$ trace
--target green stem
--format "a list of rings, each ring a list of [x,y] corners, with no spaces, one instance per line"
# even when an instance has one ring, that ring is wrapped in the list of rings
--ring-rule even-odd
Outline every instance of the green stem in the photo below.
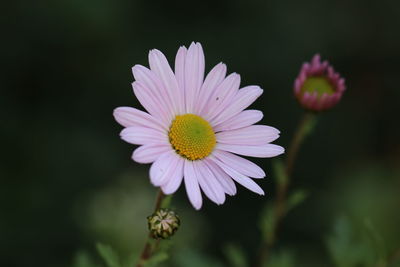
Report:
[[[152,240],[150,233],[143,248],[141,255],[137,264],[136,267],[143,267],[145,262],[153,255],[155,251],[156,250],[152,248],[151,240]],[[165,196],[162,191],[161,188],[158,192],[156,199],[155,204],[154,212],[161,208],[162,203]],[[158,239],[157,244],[159,241]]]
[[[313,113],[308,112],[303,115],[302,119],[301,119],[294,137],[293,138],[288,151],[286,165],[286,174],[289,178],[291,176],[293,167],[295,160],[297,157],[298,151],[305,138],[312,130],[315,124],[316,117],[314,113]]]
[[[275,242],[279,226],[282,219],[286,214],[287,204],[287,194],[294,165],[300,147],[305,139],[312,130],[316,120],[315,114],[308,112],[303,115],[300,121],[288,149],[287,156],[286,165],[284,174],[285,178],[277,183],[277,192],[276,197],[274,203],[274,227],[272,237],[270,240],[263,242],[261,249],[260,248],[259,266],[263,266],[263,264],[267,262],[270,252]]]
[[[286,178],[284,183],[278,183],[277,197],[276,198],[277,208],[276,210],[278,221],[285,215],[287,195],[288,188],[291,181],[291,177],[295,161],[297,157],[299,149],[305,139],[311,132],[315,124],[315,120],[316,118],[314,113],[308,112],[303,115],[299,123],[298,127],[292,140],[288,150],[286,163],[285,174]]]

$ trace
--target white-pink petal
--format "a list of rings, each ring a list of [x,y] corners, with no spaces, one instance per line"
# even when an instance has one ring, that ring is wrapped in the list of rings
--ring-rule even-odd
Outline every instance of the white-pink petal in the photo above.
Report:
[[[156,49],[154,49],[149,52],[149,59],[150,69],[155,72],[162,82],[164,91],[167,98],[171,105],[172,111],[176,114],[182,113],[184,108],[180,106],[182,95],[179,88],[175,75],[172,70],[166,58],[162,52]]]
[[[158,186],[160,186],[164,184],[169,181],[170,178],[174,175],[179,164],[179,157],[176,153],[172,151],[168,151],[163,154],[151,165],[150,170],[150,179],[153,185]]]
[[[261,111],[257,110],[244,110],[237,115],[213,127],[214,131],[217,132],[229,130],[233,130],[238,129],[252,125],[258,122],[263,118],[263,114]]]
[[[153,144],[149,145],[143,145],[134,150],[133,154],[132,155],[132,159],[137,162],[145,164],[154,162],[160,155],[166,152],[171,150],[171,146],[168,144]]]
[[[213,155],[222,162],[231,167],[238,172],[244,175],[255,178],[264,178],[265,176],[265,172],[259,166],[252,162],[246,159],[228,152],[220,150],[214,150]]]
[[[161,105],[161,103],[155,95],[155,94],[139,81],[136,81],[132,83],[132,88],[134,93],[136,97],[139,101],[142,106],[153,116],[158,118],[162,121],[165,122],[170,118],[166,115],[169,113],[162,113],[162,109],[157,108]]]
[[[185,46],[181,46],[178,50],[175,60],[175,72],[176,80],[177,80],[180,91],[183,97],[182,96],[183,101],[185,100],[184,96],[185,88],[185,63],[186,59],[187,49]]]
[[[193,42],[189,47],[186,54],[185,63],[185,73],[184,77],[185,93],[185,97],[186,113],[193,113],[196,99],[199,91],[203,83],[204,75],[205,64],[205,60],[203,50],[201,44]]]
[[[253,103],[264,91],[258,86],[248,86],[239,90],[232,101],[231,101],[227,107],[222,110],[220,114],[210,121],[211,125],[214,126],[219,124],[235,116]]]
[[[123,140],[129,143],[138,145],[153,144],[167,144],[169,143],[167,134],[154,129],[140,126],[134,126],[123,129],[120,134],[120,135]]]
[[[247,127],[229,131],[220,132],[216,134],[217,142],[220,143],[242,145],[262,145],[267,144],[275,140],[279,137],[279,130],[273,127],[264,125],[253,125]]]
[[[254,146],[244,145],[222,144],[217,144],[215,149],[218,149],[226,151],[245,156],[255,157],[266,158],[270,157],[274,157],[283,153],[284,153],[284,148],[280,146],[274,144],[270,144]]]
[[[184,165],[184,179],[186,191],[189,199],[194,208],[198,210],[201,208],[202,204],[202,198],[200,188],[195,170],[194,171],[193,162],[191,161],[185,160]]]
[[[230,176],[225,172],[216,164],[211,160],[207,158],[204,161],[212,172],[226,193],[231,196],[235,195],[237,191],[236,188],[235,184]]]
[[[185,161],[182,157],[178,157],[177,165],[176,166],[175,170],[169,178],[167,182],[161,186],[163,193],[167,195],[175,193],[181,184],[183,179],[183,175],[184,161]]]
[[[210,98],[208,99],[207,104],[202,112],[202,116],[207,120],[211,122],[213,118],[217,116],[222,111],[228,107],[228,106],[233,100],[238,91],[240,84],[240,75],[236,73],[232,73],[223,80],[220,84],[214,91]]]
[[[260,186],[255,183],[252,179],[236,171],[232,168],[217,159],[216,159],[212,157],[211,159],[233,179],[238,183],[250,190],[261,195],[264,195],[264,192]]]
[[[195,105],[195,113],[200,114],[200,115],[204,113],[204,109],[215,90],[221,83],[224,79],[226,75],[227,68],[225,64],[221,63],[219,63],[210,71],[206,77],[204,82],[198,94]]]
[[[134,92],[140,102],[146,109],[150,114],[163,120],[164,123],[169,123],[173,116],[172,108],[165,91],[162,83],[155,73],[143,66],[139,65],[135,65],[132,69],[133,74],[136,81],[133,84]],[[134,88],[136,83],[140,83],[140,87]]]
[[[225,201],[225,193],[223,189],[217,180],[214,175],[203,161],[198,161],[194,162],[194,168],[197,174],[197,177],[201,188],[207,197],[214,202],[219,205],[224,203]]]
[[[119,107],[114,110],[113,115],[116,121],[120,124],[125,127],[138,126],[142,126],[152,128],[161,131],[167,130],[167,128],[163,127],[163,125],[159,123],[159,121],[154,118],[154,117],[147,113],[137,109],[129,107]]]

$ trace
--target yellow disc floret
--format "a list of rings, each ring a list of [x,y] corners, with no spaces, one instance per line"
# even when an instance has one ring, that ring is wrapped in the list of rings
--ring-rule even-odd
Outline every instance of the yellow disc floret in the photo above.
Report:
[[[199,116],[192,114],[187,114],[183,115],[177,115],[171,125],[169,132],[169,140],[174,150],[183,157],[190,160],[196,160],[203,159],[211,153],[216,143],[216,138],[213,130],[210,124],[205,120]]]
[[[314,76],[316,77],[310,77],[306,79],[301,89],[302,92],[311,92],[309,93],[317,92],[318,96],[322,96],[325,93],[329,95],[331,95],[336,92],[335,91],[330,81],[328,80],[324,77]]]

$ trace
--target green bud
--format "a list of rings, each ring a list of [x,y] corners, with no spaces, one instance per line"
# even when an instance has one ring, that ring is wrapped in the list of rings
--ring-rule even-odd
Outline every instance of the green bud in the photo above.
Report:
[[[148,226],[152,237],[156,239],[165,239],[171,237],[176,232],[180,225],[180,220],[177,214],[173,211],[165,208],[161,208],[151,215],[147,217],[148,221]]]

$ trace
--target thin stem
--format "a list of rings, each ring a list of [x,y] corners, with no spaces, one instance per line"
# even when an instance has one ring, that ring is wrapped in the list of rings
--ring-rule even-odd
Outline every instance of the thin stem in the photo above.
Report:
[[[137,264],[136,267],[143,267],[146,260],[147,260],[151,257],[154,252],[154,249],[152,249],[152,245],[150,241],[152,240],[152,238],[151,234],[149,234],[145,244],[142,251],[141,255]],[[162,191],[161,188],[158,192],[156,199],[155,204],[154,212],[161,208],[162,200],[163,200],[165,196]],[[157,244],[159,241],[160,240],[157,240]]]
[[[165,196],[162,191],[161,189],[160,189],[157,194],[156,199],[155,205],[154,212],[161,208],[161,205],[163,200]]]
[[[276,212],[278,223],[284,215],[286,209],[287,191],[289,187],[291,181],[291,177],[295,161],[297,157],[299,149],[306,137],[310,132],[314,124],[315,114],[308,112],[304,114],[299,123],[288,150],[285,171],[286,179],[284,183],[278,185],[276,200]]]
[[[314,124],[315,114],[308,112],[303,115],[300,121],[293,137],[288,150],[286,163],[285,170],[285,178],[283,182],[277,182],[277,192],[276,197],[274,203],[274,227],[271,239],[263,243],[261,249],[260,248],[259,266],[263,266],[264,263],[267,262],[270,252],[275,242],[278,231],[282,218],[285,216],[287,207],[287,194],[295,161],[296,160],[299,149],[305,138],[311,131]]]
[[[308,112],[306,113],[305,113],[300,121],[297,129],[288,150],[286,165],[286,174],[289,178],[290,177],[292,173],[294,163],[298,153],[300,147],[305,138],[310,132],[312,129],[314,123],[315,115],[316,114]]]

